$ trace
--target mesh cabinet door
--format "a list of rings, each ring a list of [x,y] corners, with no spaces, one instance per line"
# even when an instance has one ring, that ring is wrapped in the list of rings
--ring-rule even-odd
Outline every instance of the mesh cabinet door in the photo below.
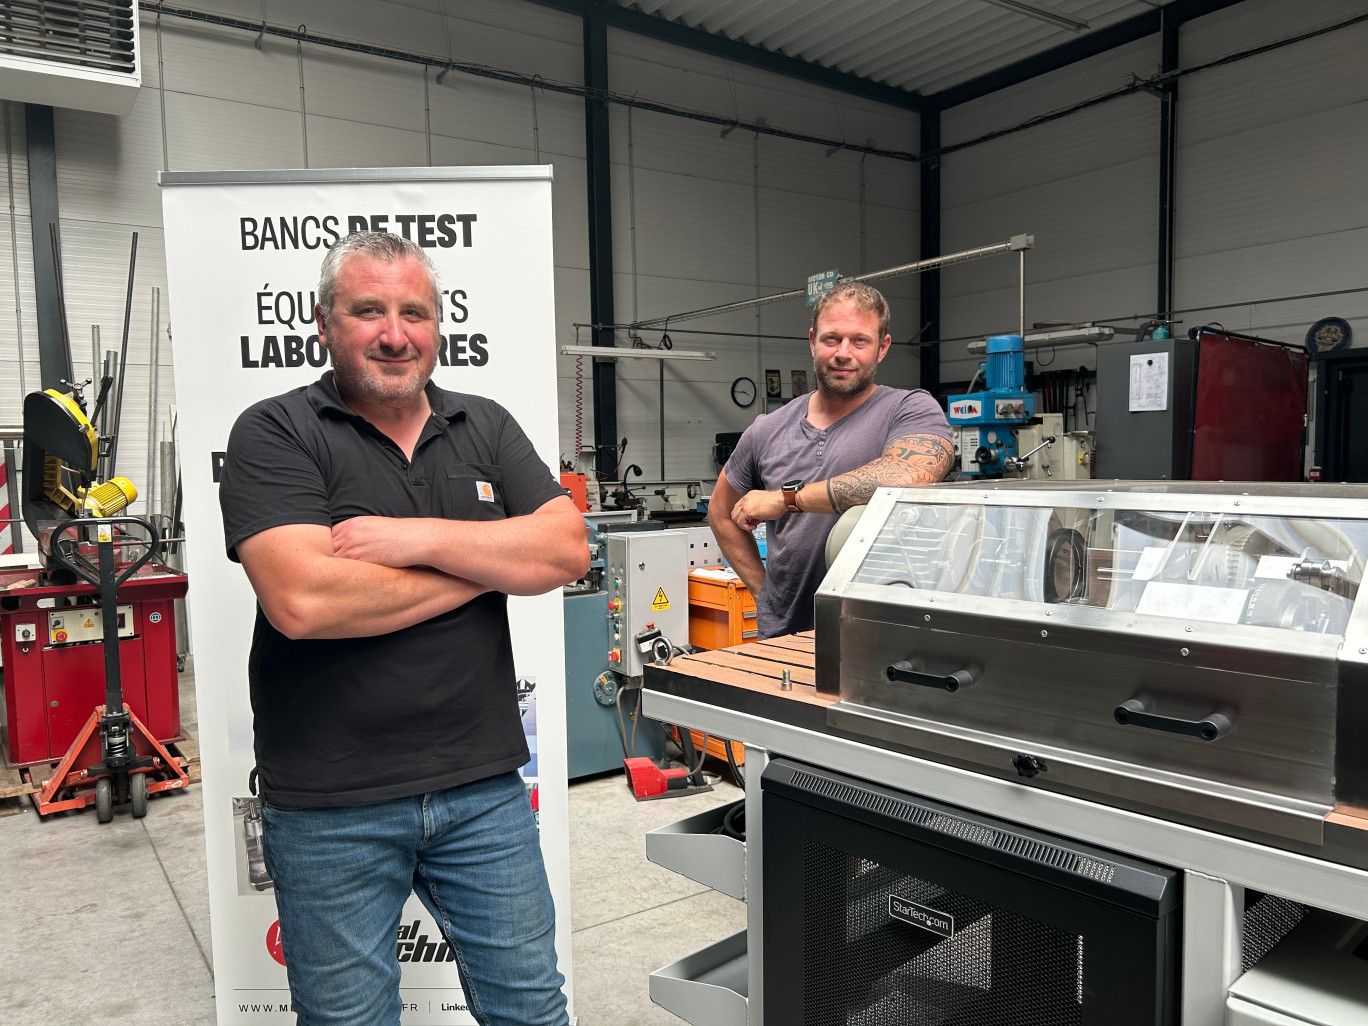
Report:
[[[1176,1021],[1178,873],[824,771],[776,759],[763,778],[765,1026],[1168,1026]]]

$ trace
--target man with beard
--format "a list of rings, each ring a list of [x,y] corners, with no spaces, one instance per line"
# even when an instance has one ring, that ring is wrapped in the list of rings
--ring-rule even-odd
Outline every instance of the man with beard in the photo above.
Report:
[[[953,443],[946,416],[932,396],[923,390],[902,390],[874,384],[875,371],[891,345],[888,304],[878,290],[858,282],[843,282],[824,294],[815,306],[810,341],[817,391],[793,399],[776,412],[760,416],[743,435],[720,476],[710,502],[708,518],[719,546],[757,601],[759,637],[770,638],[813,628],[813,598],[825,572],[824,551],[827,536],[842,512],[868,502],[877,487],[920,485],[940,481],[953,465]],[[767,522],[767,563],[762,564],[752,531]]]
[[[430,380],[440,340],[437,323],[440,295],[434,269],[418,245],[393,234],[357,233],[335,243],[323,261],[315,317],[333,368],[316,383],[256,404],[241,415],[230,436],[219,488],[228,555],[241,562],[259,599],[249,669],[266,864],[274,885],[292,1000],[300,1024],[398,1025],[401,1009],[395,937],[405,900],[415,890],[449,943],[471,1013],[481,1024],[563,1026],[568,1020],[554,945],[554,914],[535,823],[518,769],[530,759],[519,713],[505,596],[546,592],[583,576],[589,563],[582,518],[512,417],[493,400],[439,389]]]

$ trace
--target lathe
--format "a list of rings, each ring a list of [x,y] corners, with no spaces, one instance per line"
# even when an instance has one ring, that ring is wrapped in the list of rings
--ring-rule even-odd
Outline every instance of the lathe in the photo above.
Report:
[[[1368,853],[1343,846],[1363,835],[1325,826],[1335,805],[1368,805],[1368,760],[1353,741],[1368,713],[1363,690],[1368,650],[1368,608],[1355,604],[1368,555],[1368,512],[1359,489],[1312,485],[1238,485],[1197,483],[1077,484],[981,482],[880,495],[870,504],[816,597],[818,690],[841,697],[827,714],[834,727],[1055,790],[1151,812],[1295,850],[1368,866]]]

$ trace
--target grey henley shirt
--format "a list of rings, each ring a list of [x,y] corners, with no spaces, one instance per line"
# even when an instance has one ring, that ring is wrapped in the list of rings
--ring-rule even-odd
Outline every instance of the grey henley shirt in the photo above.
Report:
[[[724,469],[730,485],[743,494],[754,489],[775,490],[788,480],[819,481],[853,470],[879,457],[891,439],[914,434],[930,434],[952,441],[947,419],[936,400],[926,390],[903,390],[880,385],[860,407],[824,429],[815,428],[806,418],[810,393],[791,401],[773,413],[762,415],[746,430]],[[813,599],[825,573],[824,550],[827,536],[838,519],[838,515],[802,512],[767,523],[766,579],[757,601],[759,636],[767,639],[813,628]]]

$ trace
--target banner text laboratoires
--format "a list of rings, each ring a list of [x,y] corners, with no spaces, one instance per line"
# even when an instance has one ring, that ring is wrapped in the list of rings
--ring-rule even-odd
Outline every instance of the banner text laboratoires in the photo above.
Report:
[[[362,231],[389,231],[416,242],[423,249],[469,249],[475,246],[477,214],[438,212],[358,215],[306,214],[239,216],[239,247],[245,251],[327,250],[347,233]],[[246,368],[295,368],[307,365],[322,368],[329,359],[314,330],[315,289],[279,288],[266,281],[253,297],[253,314],[262,334],[239,336],[241,367]],[[449,332],[443,327],[437,355],[439,366],[484,367],[489,361],[489,341],[485,332]],[[466,289],[443,287],[437,313],[439,325],[464,325],[470,316],[469,297]]]

